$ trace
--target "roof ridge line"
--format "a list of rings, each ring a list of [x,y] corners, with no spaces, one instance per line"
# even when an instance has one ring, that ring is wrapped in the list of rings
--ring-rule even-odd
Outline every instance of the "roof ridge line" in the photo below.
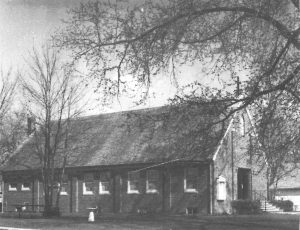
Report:
[[[106,116],[107,115],[125,114],[128,113],[133,112],[137,111],[135,112],[144,111],[149,111],[157,109],[166,108],[170,106],[171,105],[164,105],[162,106],[158,106],[149,108],[145,108],[129,110],[124,110],[113,112],[102,113],[90,115],[87,115],[74,118],[77,119],[86,119],[94,117],[96,117],[104,115]]]

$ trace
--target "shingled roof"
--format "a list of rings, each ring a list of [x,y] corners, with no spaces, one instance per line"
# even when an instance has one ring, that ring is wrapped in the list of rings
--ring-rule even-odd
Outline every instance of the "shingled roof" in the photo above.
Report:
[[[66,167],[99,166],[144,163],[158,163],[176,160],[185,160],[204,161],[210,159],[218,146],[220,140],[224,134],[227,124],[220,123],[213,126],[209,125],[219,117],[214,108],[204,107],[191,108],[179,107],[174,108],[168,107],[158,107],[158,108],[121,112],[84,117],[79,118],[72,121],[69,145],[69,155]],[[32,136],[24,143],[6,163],[2,169],[4,171],[8,171],[32,169],[37,169],[42,167],[35,149],[35,140]],[[57,162],[57,167],[60,167],[61,159],[58,155]]]

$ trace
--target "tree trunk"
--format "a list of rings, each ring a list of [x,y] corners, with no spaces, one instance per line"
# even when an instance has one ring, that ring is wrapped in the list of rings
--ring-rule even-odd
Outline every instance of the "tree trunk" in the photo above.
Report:
[[[267,176],[266,174],[267,178],[267,200],[271,199],[270,198],[269,189],[270,185],[269,174],[269,167],[267,167]]]

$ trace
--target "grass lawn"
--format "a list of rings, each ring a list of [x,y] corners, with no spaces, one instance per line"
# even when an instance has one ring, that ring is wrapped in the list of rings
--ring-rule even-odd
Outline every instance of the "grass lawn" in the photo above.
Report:
[[[144,216],[116,217],[98,217],[95,223],[88,223],[86,218],[77,218],[73,217],[53,219],[47,219],[37,218],[33,219],[21,218],[22,219],[14,218],[0,217],[0,227],[31,228],[35,229],[76,230],[86,229],[87,230],[141,230],[180,230],[184,229],[211,230],[287,230],[299,230],[299,215],[263,214],[265,215],[233,216],[209,216],[193,217],[175,216],[169,217],[165,216],[149,217]]]

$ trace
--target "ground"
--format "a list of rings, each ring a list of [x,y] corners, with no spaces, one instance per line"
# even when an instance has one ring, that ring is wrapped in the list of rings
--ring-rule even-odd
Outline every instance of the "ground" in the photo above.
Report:
[[[9,229],[4,227],[26,228],[39,229],[68,230],[79,230],[83,229],[90,230],[136,230],[178,230],[187,229],[191,230],[195,229],[200,230],[276,230],[299,230],[299,215],[286,215],[264,214],[262,215],[236,216],[206,216],[196,217],[174,216],[170,217],[164,216],[151,217],[144,216],[124,217],[98,217],[94,223],[88,223],[86,218],[77,218],[73,217],[54,219],[44,219],[38,218],[30,219],[25,217],[21,218],[16,218],[0,217],[0,229]]]

